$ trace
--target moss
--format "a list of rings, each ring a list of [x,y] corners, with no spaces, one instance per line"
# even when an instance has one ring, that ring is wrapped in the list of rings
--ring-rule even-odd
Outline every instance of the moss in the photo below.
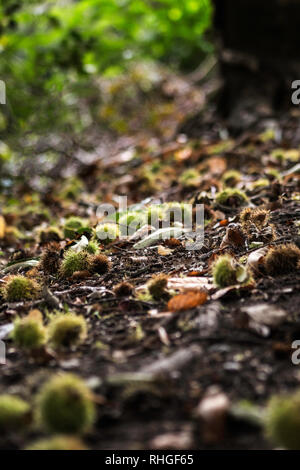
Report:
[[[49,228],[41,229],[38,234],[40,244],[44,244],[54,242],[58,242],[63,239],[63,235],[60,229],[56,227],[47,227]]]
[[[7,394],[2,394],[4,395],[0,395],[0,432],[11,431],[18,431],[27,424],[28,424],[30,415],[30,408],[29,404],[22,399],[18,397]]]
[[[235,188],[227,188],[217,194],[216,197],[216,202],[219,204],[226,206],[240,207],[248,202],[248,198],[244,192]]]
[[[241,174],[239,171],[233,170],[228,170],[230,171],[226,171],[223,176],[222,179],[223,184],[228,187],[235,187],[241,180]]]
[[[215,285],[221,288],[236,284],[237,283],[236,274],[236,263],[235,259],[228,255],[222,255],[217,258],[213,265],[212,269],[213,277]]]
[[[69,249],[64,253],[64,257],[60,269],[60,274],[64,277],[70,277],[77,271],[83,271],[89,269],[89,255],[84,251],[78,252],[78,253],[71,249]]]
[[[89,267],[90,271],[96,273],[100,274],[104,274],[110,270],[111,264],[107,256],[105,255],[100,254],[92,256],[91,255],[89,262]]]
[[[115,286],[114,288],[114,292],[117,297],[123,297],[129,296],[133,293],[134,289],[133,285],[130,283],[126,281],[123,281]]]
[[[85,227],[86,225],[85,221],[79,217],[72,216],[66,220],[64,227],[64,236],[67,238],[73,238],[77,235],[78,231],[79,230]]]
[[[59,244],[54,242],[54,243],[49,244],[44,250],[41,256],[40,263],[40,267],[45,274],[51,274],[53,275],[58,273],[60,268],[61,263],[60,254],[60,246]]]
[[[79,450],[87,450],[87,448],[83,442],[79,439],[75,437],[71,437],[62,435],[58,435],[52,437],[38,440],[27,446],[25,450],[61,450],[59,451],[68,450],[72,451]]]
[[[300,394],[298,390],[293,396],[278,396],[272,397],[268,404],[266,411],[265,424],[265,432],[267,437],[273,444],[281,446],[291,450],[300,450]]]
[[[96,229],[97,238],[103,243],[106,244],[110,243],[115,240],[119,237],[119,229],[117,225],[113,223],[102,223],[104,224],[99,224]]]
[[[295,272],[298,268],[297,266],[299,262],[300,258],[300,249],[294,244],[287,244],[283,245],[276,246],[270,249],[264,259],[264,266],[267,273],[272,276],[277,276],[291,273]]]
[[[41,288],[37,281],[28,278],[22,275],[11,275],[7,280],[2,290],[2,293],[5,299],[9,302],[15,302],[27,300],[32,300],[38,298]]]
[[[94,422],[95,416],[95,409],[90,391],[83,381],[77,376],[70,374],[61,374],[53,377],[43,386],[38,395],[37,400],[37,419],[41,426],[51,432],[55,432],[69,434],[80,434],[89,430]]]
[[[162,300],[162,298],[166,297],[167,293],[166,289],[168,284],[168,276],[164,274],[154,275],[153,278],[147,283],[148,290],[150,294],[154,300]]]
[[[21,319],[17,319],[14,324],[14,328],[12,332],[12,338],[14,342],[17,347],[26,350],[31,350],[36,349],[40,347],[46,343],[46,329],[43,324],[42,316],[29,314],[29,315]]]
[[[68,313],[64,314],[58,314],[53,317],[50,321],[48,328],[48,340],[51,346],[55,349],[69,348],[72,347],[77,346],[85,340],[87,336],[87,325],[84,317],[73,313]]]

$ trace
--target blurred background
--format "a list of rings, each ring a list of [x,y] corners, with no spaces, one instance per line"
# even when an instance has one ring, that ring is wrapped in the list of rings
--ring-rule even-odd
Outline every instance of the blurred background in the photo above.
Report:
[[[214,51],[209,35],[205,35],[212,22],[212,6],[210,0],[188,0],[184,2],[177,0],[38,0],[28,1],[5,0],[0,7],[0,76],[7,84],[8,107],[0,109],[0,131],[2,136],[18,132],[23,133],[53,131],[55,127],[60,131],[81,131],[96,121],[100,124],[110,126],[121,132],[127,131],[126,122],[131,111],[123,108],[137,102],[138,96],[145,95],[153,89],[168,69],[186,74],[195,70],[204,59]],[[122,111],[127,113],[126,120],[122,116]]]

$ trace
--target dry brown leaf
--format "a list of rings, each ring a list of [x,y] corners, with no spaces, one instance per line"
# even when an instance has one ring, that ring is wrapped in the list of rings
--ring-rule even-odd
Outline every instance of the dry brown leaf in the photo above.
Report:
[[[166,240],[165,241],[165,245],[166,245],[170,248],[174,248],[182,245],[181,241],[175,238],[171,238]]]
[[[236,224],[231,224],[231,225],[227,227],[226,233],[221,243],[220,247],[221,249],[229,245],[235,246],[238,247],[243,246],[245,242],[245,237],[242,231],[238,225]]]
[[[207,301],[207,293],[204,291],[196,292],[192,291],[184,294],[180,294],[172,298],[168,303],[168,310],[174,312],[178,311],[191,309],[203,304]]]

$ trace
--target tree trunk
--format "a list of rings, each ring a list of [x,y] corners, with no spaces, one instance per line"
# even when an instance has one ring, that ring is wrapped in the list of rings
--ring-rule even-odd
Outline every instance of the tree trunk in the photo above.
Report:
[[[292,93],[291,84],[293,80],[300,79],[300,0],[213,0],[215,7],[214,25],[219,39],[219,54],[221,75],[224,83],[219,101],[219,111],[229,120],[229,124],[236,128],[248,126],[256,120],[258,116],[266,116],[275,111],[285,109],[291,105],[291,97]]]

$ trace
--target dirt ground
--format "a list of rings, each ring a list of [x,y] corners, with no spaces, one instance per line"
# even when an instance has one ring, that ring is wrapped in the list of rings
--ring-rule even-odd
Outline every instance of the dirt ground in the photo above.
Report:
[[[3,214],[7,224],[26,232],[27,242],[4,239],[1,244],[3,269],[10,260],[39,257],[44,247],[37,238],[35,229],[43,223],[50,225],[43,212],[46,207],[57,224],[64,217],[75,214],[89,219],[90,227],[96,226],[95,209],[100,199],[108,202],[113,201],[115,195],[128,195],[129,205],[147,199],[151,202],[182,201],[205,204],[206,223],[204,245],[197,251],[186,251],[184,235],[177,244],[159,243],[172,251],[161,255],[156,245],[140,250],[133,249],[134,242],[121,240],[102,248],[110,258],[113,267],[105,275],[92,275],[80,281],[49,276],[43,279],[56,302],[86,317],[89,328],[88,339],[77,349],[58,354],[47,350],[32,357],[17,349],[9,338],[5,339],[7,350],[6,365],[0,365],[0,393],[18,394],[33,404],[36,392],[48,377],[60,371],[72,372],[84,378],[97,396],[98,418],[93,430],[83,438],[90,449],[268,449],[273,447],[265,438],[263,430],[256,421],[236,412],[236,405],[244,399],[255,407],[263,407],[271,395],[297,389],[300,381],[300,368],[291,361],[291,343],[300,337],[300,271],[276,277],[261,272],[250,287],[218,288],[211,283],[206,303],[193,309],[169,312],[166,300],[141,299],[138,293],[154,274],[165,273],[171,278],[183,278],[183,291],[188,285],[188,280],[206,279],[212,282],[211,265],[217,255],[227,252],[244,261],[258,248],[292,242],[300,247],[299,112],[295,109],[283,116],[272,116],[233,138],[226,133],[226,124],[207,111],[206,117],[193,118],[171,137],[127,136],[113,142],[98,136],[99,145],[89,150],[72,146],[70,160],[61,152],[61,160],[47,172],[53,179],[42,191],[34,175],[29,183],[17,182],[16,196],[32,205],[36,193],[40,194],[39,207],[29,213]],[[222,175],[232,169],[239,171],[241,176],[238,186],[247,193],[249,207],[263,207],[270,210],[270,222],[277,233],[274,241],[264,241],[255,247],[245,244],[220,247],[229,223],[238,223],[238,216],[242,209],[232,204],[225,207],[215,202],[215,194],[222,189]],[[0,308],[0,329],[14,321],[17,315],[23,316],[33,308],[39,308],[45,315],[54,305],[44,296],[36,302],[7,303],[2,297]],[[214,390],[225,395],[230,405],[225,417],[213,427],[199,416],[199,404]],[[45,434],[32,426],[25,432],[14,432],[0,437],[0,449],[19,449]],[[63,201],[58,194],[63,184],[59,177],[68,175],[70,169],[84,184],[84,191]],[[132,282],[136,292],[130,297],[117,297],[112,288],[122,280]],[[180,177],[186,169],[195,169],[202,176],[195,184],[185,185]],[[252,320],[249,308],[263,305],[268,307],[264,318]],[[280,324],[269,319],[268,315],[275,306],[286,314]],[[131,159],[130,152],[133,147],[135,156]],[[25,170],[30,174],[31,168],[25,165]],[[66,249],[64,239],[60,249]],[[7,273],[1,272],[2,282]]]

